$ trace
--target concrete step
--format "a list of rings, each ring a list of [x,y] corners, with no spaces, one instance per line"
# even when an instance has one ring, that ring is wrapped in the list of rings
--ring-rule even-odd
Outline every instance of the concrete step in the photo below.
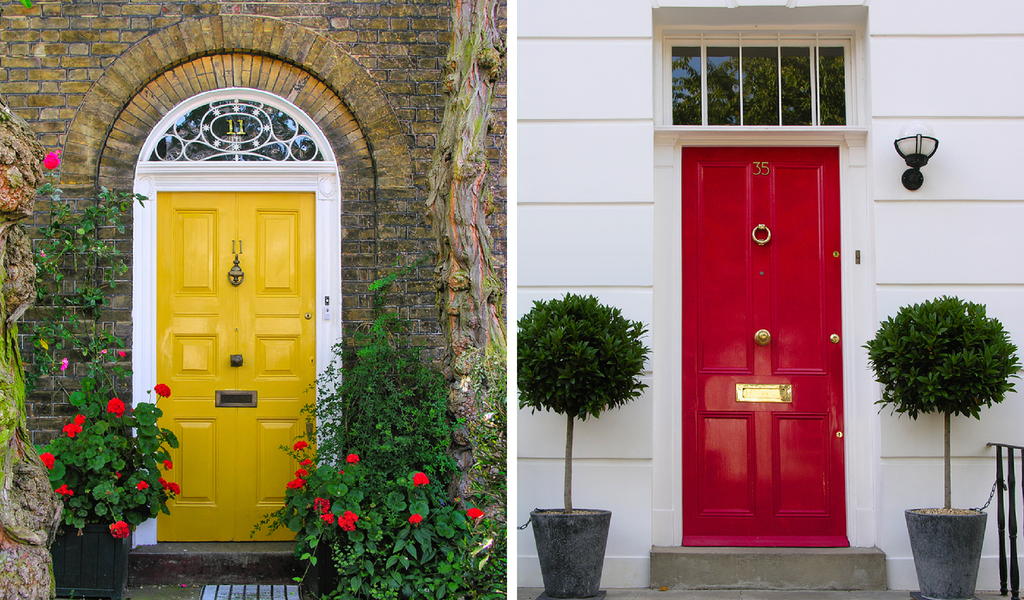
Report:
[[[886,590],[885,554],[877,548],[729,548],[707,547],[653,547],[651,554],[651,588],[677,590],[717,589],[746,590]]]
[[[294,584],[293,577],[301,574],[299,562],[294,556],[295,542],[164,543],[135,547],[129,554],[129,585],[200,584]]]

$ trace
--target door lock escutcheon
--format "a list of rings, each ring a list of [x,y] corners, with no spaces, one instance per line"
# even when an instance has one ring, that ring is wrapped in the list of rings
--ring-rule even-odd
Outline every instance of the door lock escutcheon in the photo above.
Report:
[[[765,346],[769,344],[771,340],[771,335],[769,331],[765,329],[759,329],[755,334],[754,339],[756,344],[760,346]]]

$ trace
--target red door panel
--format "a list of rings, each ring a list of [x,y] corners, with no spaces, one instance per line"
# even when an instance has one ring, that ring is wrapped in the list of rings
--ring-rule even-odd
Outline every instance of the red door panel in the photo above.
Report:
[[[840,295],[838,150],[834,148],[720,148],[683,150],[683,502],[683,545],[790,546],[847,546],[842,431],[842,356],[837,337],[841,329]],[[754,341],[761,328],[770,334],[770,340]]]

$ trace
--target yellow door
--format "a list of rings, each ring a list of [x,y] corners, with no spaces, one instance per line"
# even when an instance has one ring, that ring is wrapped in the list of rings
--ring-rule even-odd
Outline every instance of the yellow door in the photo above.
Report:
[[[173,390],[170,398],[159,401],[164,414],[160,424],[176,433],[181,446],[172,452],[174,466],[169,478],[181,485],[181,494],[169,507],[171,514],[158,516],[159,541],[247,541],[255,524],[266,514],[282,506],[286,485],[298,467],[279,447],[290,444],[306,425],[298,411],[314,397],[307,391],[315,376],[315,282],[314,199],[311,193],[159,193],[158,198],[159,239],[157,300],[157,378]],[[256,540],[291,540],[293,533],[279,529],[273,536],[257,535]],[[242,276],[237,286],[228,280],[236,255]]]

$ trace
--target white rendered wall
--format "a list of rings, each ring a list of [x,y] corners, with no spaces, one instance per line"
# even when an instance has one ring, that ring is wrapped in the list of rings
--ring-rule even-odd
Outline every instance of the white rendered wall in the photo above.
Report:
[[[652,25],[650,0],[532,0],[517,4],[518,32],[518,168],[518,285],[517,318],[529,310],[534,300],[560,297],[567,292],[596,295],[605,303],[620,307],[627,318],[651,324],[654,262],[653,219]],[[619,410],[575,425],[573,502],[576,507],[608,509],[613,513],[604,570],[605,587],[647,587],[649,580],[652,510],[652,389],[643,397]],[[561,415],[526,411],[518,413],[518,494],[516,523],[525,523],[532,508],[561,508],[565,422]],[[542,586],[532,528],[518,533],[518,586]]]
[[[1001,319],[1017,346],[1024,344],[1024,239],[1019,232],[1024,220],[1024,169],[1007,168],[1002,158],[1014,155],[1015,140],[1024,132],[1024,36],[1024,4],[1013,0],[988,1],[984,10],[967,10],[956,0],[872,1],[869,11],[870,79],[875,176],[873,183],[878,313],[881,319],[894,313],[903,305],[947,294],[987,304],[989,315]],[[895,589],[916,589],[916,578],[903,515],[905,509],[942,505],[942,417],[896,418],[886,411],[880,415],[881,448],[878,546],[887,554],[889,586]],[[1024,405],[1014,393],[1003,404],[982,412],[980,420],[959,417],[952,422],[953,506],[978,507],[985,503],[994,479],[994,452],[985,442],[1024,443]],[[920,191],[908,192],[899,182],[904,166],[893,151],[892,142],[906,122],[919,119],[931,124],[941,145],[924,170],[925,182]],[[990,517],[977,589],[998,589],[997,544],[994,505]]]

